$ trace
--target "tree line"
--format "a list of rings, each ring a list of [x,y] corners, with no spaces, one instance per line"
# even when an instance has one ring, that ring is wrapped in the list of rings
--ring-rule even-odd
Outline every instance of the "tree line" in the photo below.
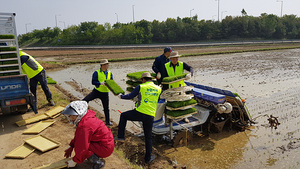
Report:
[[[110,45],[133,44],[169,43],[186,42],[195,42],[213,40],[229,40],[252,39],[300,39],[300,19],[294,15],[284,15],[283,17],[279,17],[273,14],[262,13],[259,17],[248,16],[246,12],[242,12],[242,16],[227,16],[222,21],[204,20],[198,20],[198,16],[181,18],[169,18],[161,22],[157,20],[149,21],[143,20],[135,22],[125,23],[116,23],[112,25],[110,23],[106,23],[103,25],[96,22],[83,22],[78,25],[74,25],[62,30],[57,27],[40,30],[34,30],[31,32],[25,34],[19,35],[19,42],[20,46],[28,45],[35,46],[50,46],[73,45]]]

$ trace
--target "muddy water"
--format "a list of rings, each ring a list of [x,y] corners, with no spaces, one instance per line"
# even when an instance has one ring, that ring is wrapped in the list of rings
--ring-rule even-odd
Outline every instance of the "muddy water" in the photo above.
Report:
[[[188,146],[175,149],[173,148],[164,149],[163,154],[171,159],[181,164],[186,164],[188,168],[296,168],[300,168],[300,112],[300,71],[300,49],[289,50],[222,55],[180,58],[180,60],[185,62],[194,67],[195,71],[195,76],[189,81],[196,83],[237,92],[242,97],[246,99],[247,106],[252,116],[258,124],[256,124],[246,132],[235,133],[224,131],[220,134],[213,134],[208,138],[199,138],[195,140]],[[63,70],[47,73],[63,87],[68,90],[76,96],[80,98],[84,98],[79,89],[75,89],[68,85],[66,81],[75,81],[83,87],[92,90],[91,79],[93,71],[99,68],[99,64],[91,64],[87,65],[76,65]],[[152,61],[129,61],[131,62],[111,63],[110,68],[117,83],[124,89],[126,89],[125,78],[126,74],[132,72],[146,70],[151,71]],[[119,114],[117,110],[123,111],[134,108],[133,102],[121,100],[110,94],[110,107],[113,121],[118,122],[119,118]],[[280,124],[277,129],[269,127],[267,118],[271,115],[278,117]],[[101,111],[100,101],[94,101],[89,104]],[[129,129],[137,132],[138,130],[134,125],[128,124]]]

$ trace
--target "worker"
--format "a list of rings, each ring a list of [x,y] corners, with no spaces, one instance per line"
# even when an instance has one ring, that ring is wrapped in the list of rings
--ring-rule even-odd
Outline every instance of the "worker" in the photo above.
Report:
[[[68,164],[68,168],[73,167],[81,163],[86,159],[93,164],[92,169],[99,169],[104,167],[105,163],[101,158],[105,158],[109,156],[113,153],[114,149],[114,140],[113,135],[110,129],[105,125],[103,121],[99,119],[95,116],[95,112],[91,110],[88,110],[88,103],[85,101],[72,101],[61,113],[68,119],[70,123],[75,125],[76,127],[75,135],[71,142],[70,142],[69,146],[65,151],[65,157],[67,158],[71,157],[73,148],[75,152],[75,156],[70,160],[66,162]]]
[[[113,74],[108,70],[109,66],[109,63],[107,59],[104,59],[100,61],[100,69],[96,70],[93,74],[92,79],[92,84],[95,85],[95,86],[91,93],[88,94],[83,100],[87,102],[88,102],[97,98],[98,98],[101,100],[104,111],[106,124],[111,126],[114,125],[110,122],[109,105],[109,90],[107,86],[105,85],[105,81],[108,80],[113,79]]]
[[[170,62],[169,62],[165,64],[165,68],[167,73],[168,78],[169,77],[177,75],[183,74],[183,71],[186,70],[190,72],[186,77],[185,79],[187,80],[191,78],[192,75],[193,77],[193,68],[184,62],[177,61],[180,56],[177,51],[173,51],[170,56]],[[178,87],[185,86],[185,84],[183,80],[181,80],[181,81],[169,84],[169,88],[174,88]]]
[[[138,96],[138,100],[136,104],[136,108],[125,112],[121,113],[118,129],[118,136],[114,140],[124,142],[125,140],[125,128],[128,120],[135,121],[141,121],[143,125],[143,128],[145,140],[145,146],[146,150],[145,157],[145,163],[151,163],[155,159],[155,155],[151,155],[152,151],[152,129],[154,117],[156,112],[157,104],[161,92],[161,88],[153,83],[151,75],[149,72],[146,72],[141,75],[142,84],[138,85],[132,92],[126,95],[119,94],[118,97],[121,99],[131,99]]]
[[[30,80],[30,89],[31,93],[35,96],[36,99],[36,94],[38,82],[40,82],[40,84],[46,96],[49,105],[53,106],[56,104],[53,102],[51,90],[50,91],[48,86],[46,72],[45,70],[33,57],[26,53],[20,50],[19,52],[21,63],[21,65],[23,73],[25,73]]]
[[[156,78],[158,82],[158,85],[160,85],[162,81],[163,78],[168,76],[167,75],[165,68],[165,66],[164,65],[170,61],[169,57],[172,52],[172,48],[170,47],[166,47],[163,54],[157,57],[156,58],[154,62],[153,63],[152,69],[156,74]]]

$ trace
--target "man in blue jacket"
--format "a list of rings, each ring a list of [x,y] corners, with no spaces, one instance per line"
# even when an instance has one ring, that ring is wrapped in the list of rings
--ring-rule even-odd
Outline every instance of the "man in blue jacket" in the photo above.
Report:
[[[172,48],[170,47],[166,47],[163,54],[157,57],[156,58],[153,64],[152,69],[156,74],[157,75],[156,78],[158,82],[158,85],[160,85],[162,81],[163,78],[166,77],[167,77],[167,73],[165,69],[165,64],[169,62],[170,61],[169,57],[172,51]]]

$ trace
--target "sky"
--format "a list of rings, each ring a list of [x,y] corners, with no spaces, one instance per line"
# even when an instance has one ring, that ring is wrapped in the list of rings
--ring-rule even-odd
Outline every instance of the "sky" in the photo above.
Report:
[[[0,12],[11,13],[16,13],[17,34],[23,34],[38,29],[40,30],[49,27],[54,28],[56,25],[62,29],[66,28],[72,25],[78,25],[82,22],[98,22],[98,24],[110,23],[113,24],[117,22],[126,23],[143,20],[151,21],[155,20],[164,21],[168,18],[187,17],[198,15],[198,20],[220,20],[229,15],[232,16],[240,16],[243,8],[249,16],[260,16],[261,13],[273,14],[281,17],[281,9],[282,11],[282,15],[295,15],[300,16],[300,0],[105,0],[107,1],[101,0],[0,0]]]

